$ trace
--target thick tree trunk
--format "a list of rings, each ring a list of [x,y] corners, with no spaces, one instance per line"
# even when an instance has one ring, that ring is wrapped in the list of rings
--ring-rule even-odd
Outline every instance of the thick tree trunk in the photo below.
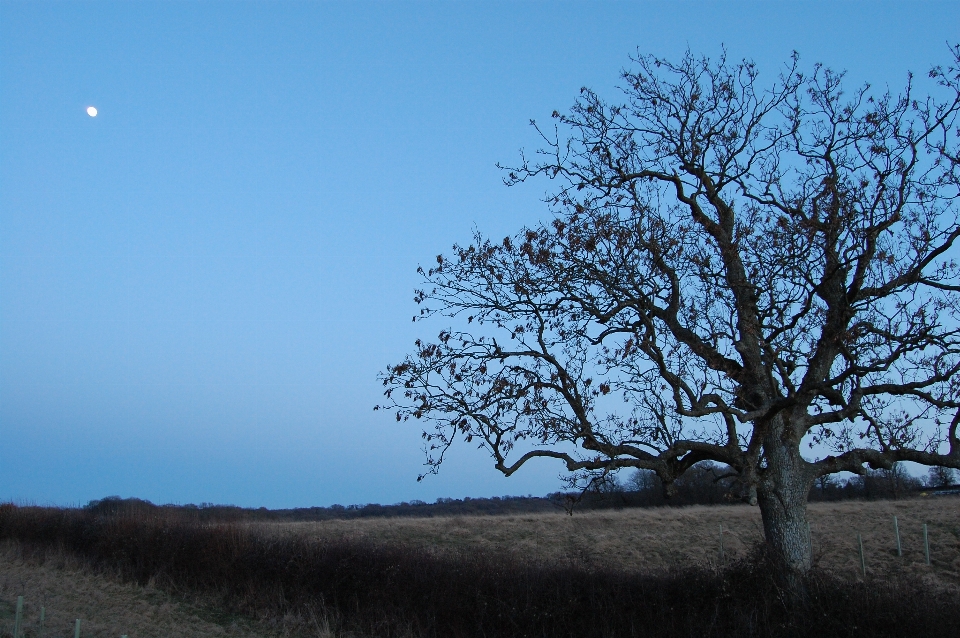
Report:
[[[803,576],[812,568],[812,553],[806,514],[809,491],[812,485],[812,478],[798,450],[780,444],[775,450],[766,449],[767,464],[757,491],[757,497],[762,517],[767,547],[776,564],[778,580],[797,594],[801,593]]]

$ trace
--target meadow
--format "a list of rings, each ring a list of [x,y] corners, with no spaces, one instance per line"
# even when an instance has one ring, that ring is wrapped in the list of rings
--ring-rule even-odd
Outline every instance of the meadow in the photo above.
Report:
[[[46,604],[48,636],[67,636],[74,617],[84,617],[86,636],[398,636],[761,636],[948,635],[960,620],[960,498],[932,497],[892,501],[811,503],[809,517],[817,567],[808,584],[810,594],[801,609],[785,601],[755,548],[762,535],[758,510],[745,506],[696,506],[511,515],[357,519],[302,523],[196,523],[172,517],[94,516],[82,510],[0,506],[0,636],[12,635],[11,606],[17,595],[25,595],[32,619],[26,636],[37,636],[36,611]],[[899,521],[904,556],[897,557],[892,516]],[[922,524],[928,525],[931,564],[925,564]],[[867,575],[862,574],[856,534],[862,536]],[[719,555],[720,525],[723,529],[724,561]]]
[[[540,564],[572,564],[584,567],[640,573],[691,567],[717,567],[722,526],[725,562],[746,558],[763,537],[759,509],[745,505],[711,506],[695,505],[677,508],[665,507],[593,511],[568,515],[562,512],[498,516],[465,516],[418,518],[377,518],[295,523],[250,523],[249,527],[264,536],[297,536],[321,542],[342,539],[361,539],[384,545],[402,545],[450,555],[476,550]],[[851,580],[863,580],[856,534],[862,534],[868,578],[899,570],[915,571],[940,587],[960,587],[960,497],[928,497],[901,500],[822,502],[809,504],[808,514],[815,561],[819,568]],[[922,528],[927,523],[933,564],[926,570]],[[897,516],[903,556],[897,557],[893,516]]]

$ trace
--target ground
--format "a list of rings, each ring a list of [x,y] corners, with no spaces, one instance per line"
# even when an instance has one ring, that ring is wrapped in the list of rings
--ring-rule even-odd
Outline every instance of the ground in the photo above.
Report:
[[[723,529],[724,554],[726,561],[744,557],[762,536],[759,508],[743,505],[591,511],[569,516],[563,513],[492,516],[466,516],[423,518],[375,518],[307,523],[252,524],[267,534],[303,534],[320,539],[342,536],[359,536],[386,543],[408,543],[427,546],[439,551],[460,551],[474,548],[513,554],[517,557],[547,562],[568,560],[600,567],[641,571],[695,564],[715,565],[719,558],[720,525]],[[896,501],[847,501],[832,503],[810,503],[808,513],[816,565],[852,579],[862,579],[856,534],[862,535],[868,579],[898,568],[927,574],[931,582],[960,589],[960,497],[922,497]],[[932,565],[925,566],[922,524],[927,523]],[[903,557],[897,558],[893,516],[898,517]]]
[[[21,558],[16,545],[8,544],[0,548],[0,638],[11,638],[13,633],[16,598],[24,596],[24,638],[73,636],[76,619],[81,618],[81,636],[89,637],[169,638],[173,636],[188,638],[271,638],[285,635],[283,628],[225,615],[199,601],[188,603],[149,585],[145,587],[119,582],[108,575],[94,573],[69,556],[60,556],[41,565]],[[41,605],[45,608],[44,631],[40,634]],[[322,636],[327,632],[318,631],[317,636]]]
[[[545,563],[569,561],[604,569],[644,571],[687,565],[717,565],[721,524],[723,528],[724,559],[728,561],[745,557],[762,535],[757,507],[735,506],[660,508],[549,514],[420,518],[378,518],[310,523],[250,524],[265,535],[294,534],[316,538],[363,537],[379,543],[399,543],[430,547],[431,551],[456,553],[480,550]],[[59,555],[40,565],[22,558],[17,545],[0,546],[0,637],[12,636],[15,597],[24,595],[27,638],[36,637],[41,604],[46,608],[45,636],[71,636],[76,618],[82,618],[83,635],[139,638],[177,636],[271,637],[285,635],[283,620],[270,623],[226,616],[195,598],[188,602],[155,588],[121,583],[107,574],[94,574],[72,557]],[[924,497],[898,501],[813,503],[808,513],[817,566],[853,580],[862,580],[857,534],[862,536],[868,581],[901,570],[918,574],[929,587],[960,591],[960,497]],[[925,564],[922,524],[927,525],[932,565]],[[898,519],[904,556],[897,557],[893,515]],[[314,636],[330,635],[318,619]]]

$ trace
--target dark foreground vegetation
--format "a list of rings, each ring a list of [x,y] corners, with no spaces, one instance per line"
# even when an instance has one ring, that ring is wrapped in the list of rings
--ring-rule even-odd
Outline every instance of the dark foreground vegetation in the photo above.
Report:
[[[325,617],[337,633],[384,636],[549,636],[553,637],[702,636],[855,636],[951,635],[960,624],[960,600],[946,592],[929,591],[903,574],[861,584],[851,583],[821,572],[808,578],[806,600],[790,602],[776,587],[768,563],[760,553],[719,572],[704,568],[643,575],[591,569],[576,565],[535,565],[477,552],[439,556],[422,549],[382,546],[347,539],[322,543],[295,537],[262,537],[236,524],[198,524],[176,516],[97,515],[89,510],[24,507],[0,504],[0,541],[15,541],[28,560],[43,561],[64,551],[85,559],[91,567],[143,585],[151,581],[172,593],[218,605],[225,611],[266,619],[300,617],[304,635],[317,631],[315,621]]]

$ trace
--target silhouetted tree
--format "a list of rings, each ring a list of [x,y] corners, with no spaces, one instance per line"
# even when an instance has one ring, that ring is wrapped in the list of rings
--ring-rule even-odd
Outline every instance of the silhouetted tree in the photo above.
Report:
[[[956,473],[954,469],[942,466],[936,466],[929,468],[927,484],[931,487],[941,487],[953,485],[956,479]]]
[[[639,492],[645,492],[659,490],[661,486],[661,482],[653,470],[641,469],[636,469],[630,476],[627,483],[629,489]]]
[[[816,486],[821,499],[826,499],[828,494],[838,486],[838,482],[834,476],[827,474],[821,475],[816,478]]]
[[[888,468],[882,468],[876,471],[880,478],[886,482],[889,495],[898,500],[911,490],[918,488],[922,485],[921,481],[917,478],[909,474],[904,464],[900,462],[895,462]]]
[[[789,585],[812,566],[806,523],[806,501],[816,478],[841,471],[863,474],[904,461],[960,468],[960,334],[958,328],[960,277],[951,252],[958,236],[960,47],[953,47],[951,67],[930,70],[931,96],[917,95],[911,75],[902,94],[875,93],[867,85],[844,93],[841,74],[819,65],[804,75],[795,55],[774,81],[762,85],[755,64],[686,56],[677,63],[642,54],[622,76],[622,102],[610,103],[586,88],[568,114],[554,113],[555,127],[536,127],[545,146],[508,170],[508,185],[544,175],[559,184],[546,200],[554,215],[550,222],[496,242],[477,233],[472,242],[436,259],[414,301],[423,306],[417,319],[446,315],[454,324],[382,375],[387,405],[399,420],[426,419],[427,464],[434,471],[456,437],[486,448],[498,470],[509,476],[531,459],[550,458],[562,461],[574,481],[589,481],[624,467],[653,470],[668,488],[696,463],[709,460],[729,466],[746,501],[760,505],[767,544],[779,558]]]

